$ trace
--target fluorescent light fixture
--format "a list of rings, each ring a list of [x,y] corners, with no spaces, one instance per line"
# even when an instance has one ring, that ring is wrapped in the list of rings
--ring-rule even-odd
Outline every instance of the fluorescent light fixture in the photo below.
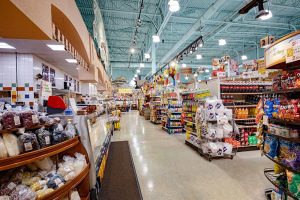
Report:
[[[182,65],[182,68],[186,68],[187,66],[184,62]]]
[[[138,70],[135,72],[140,73],[141,72],[140,69],[136,69]]]
[[[64,80],[64,78],[60,77],[56,77],[53,79],[58,80]]]
[[[169,7],[169,11],[174,12],[176,12],[180,10],[180,6],[178,1],[176,0],[169,0],[169,4],[168,2]]]
[[[14,49],[16,48],[6,43],[2,42],[0,42],[0,48],[3,49],[1,48],[6,49]]]
[[[130,51],[132,54],[135,53],[135,49],[133,48],[131,48]]]
[[[199,84],[201,81],[202,80],[198,80]]]
[[[202,55],[198,54],[196,55],[196,59],[199,59],[197,60],[202,59]]]
[[[65,59],[67,62],[72,63],[77,63],[77,60],[75,59]]]
[[[226,45],[227,44],[225,39],[220,39],[219,41],[219,45],[222,46]]]
[[[144,63],[140,63],[140,67],[143,68],[145,67],[145,64]]]
[[[196,73],[195,72],[194,77],[197,77],[199,75]]]
[[[209,69],[206,69],[205,72],[208,73],[209,73]]]
[[[242,55],[241,58],[243,60],[247,60],[248,59],[246,55]]]
[[[144,55],[145,59],[150,59],[150,54],[149,53],[145,53]]]
[[[255,17],[262,20],[267,20],[271,18],[273,17],[271,16],[273,16],[271,11],[269,10],[261,10],[263,11],[258,12],[260,13]]]
[[[54,51],[64,51],[65,50],[65,46],[63,45],[55,45],[47,44],[48,47]]]
[[[159,43],[160,42],[160,38],[159,35],[153,35],[152,38],[154,43]]]
[[[171,61],[170,64],[171,67],[175,67],[176,66],[176,62],[175,61]]]

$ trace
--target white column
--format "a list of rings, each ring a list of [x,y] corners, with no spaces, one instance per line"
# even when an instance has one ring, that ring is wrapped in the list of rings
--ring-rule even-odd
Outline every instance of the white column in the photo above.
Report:
[[[156,43],[152,42],[152,56],[151,54],[152,60],[152,73],[153,75],[156,71],[156,53],[155,44]]]

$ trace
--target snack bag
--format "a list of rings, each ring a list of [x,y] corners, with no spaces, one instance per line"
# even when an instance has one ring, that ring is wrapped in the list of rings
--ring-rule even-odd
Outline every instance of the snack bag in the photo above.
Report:
[[[300,199],[300,174],[298,174],[291,172],[287,170],[286,172],[287,176],[288,186],[289,191],[298,199]]]
[[[265,137],[264,144],[264,151],[266,154],[272,158],[274,158],[278,156],[277,154],[278,146],[278,140],[274,137],[270,135],[268,135]]]
[[[300,168],[300,146],[299,144],[283,140],[280,140],[280,145],[279,158],[282,163],[294,169],[295,170],[299,170]]]

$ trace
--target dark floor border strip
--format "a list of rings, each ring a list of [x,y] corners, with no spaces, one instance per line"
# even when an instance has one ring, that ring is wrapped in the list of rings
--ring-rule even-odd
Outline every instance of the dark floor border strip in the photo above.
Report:
[[[131,150],[131,146],[129,142],[129,140],[128,142],[127,140],[129,149],[131,161],[133,166],[135,176],[137,183],[140,196],[140,199],[143,200],[143,198],[141,190],[140,184],[136,171],[135,165],[133,159]]]

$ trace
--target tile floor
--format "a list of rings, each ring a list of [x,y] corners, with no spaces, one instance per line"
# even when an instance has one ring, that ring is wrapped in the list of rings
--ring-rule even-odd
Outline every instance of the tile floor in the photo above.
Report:
[[[132,111],[128,113],[123,113],[121,120],[121,130],[114,133],[113,141],[129,140],[132,154],[142,193],[144,200],[264,200],[264,190],[271,186],[263,175],[263,169],[274,165],[265,157],[261,157],[259,151],[237,153],[233,160],[215,160],[209,162],[200,157],[196,152],[188,146],[184,144],[184,135],[169,135],[161,129],[161,125],[155,125],[138,115],[138,111]]]

